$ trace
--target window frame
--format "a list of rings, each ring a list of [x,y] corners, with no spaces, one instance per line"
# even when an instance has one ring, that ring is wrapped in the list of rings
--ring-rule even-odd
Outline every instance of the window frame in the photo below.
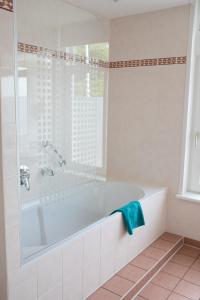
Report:
[[[185,95],[184,112],[183,121],[183,125],[182,144],[181,160],[180,177],[178,191],[176,197],[183,200],[192,201],[200,203],[200,193],[192,192],[188,192],[188,185],[189,165],[191,150],[191,141],[192,119],[194,103],[194,84],[196,53],[196,34],[200,29],[200,0],[192,1],[190,12],[189,36],[187,56],[186,78]]]

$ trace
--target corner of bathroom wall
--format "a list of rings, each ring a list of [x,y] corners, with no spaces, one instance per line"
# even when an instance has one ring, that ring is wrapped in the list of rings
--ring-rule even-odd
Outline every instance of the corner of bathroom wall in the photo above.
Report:
[[[0,120],[1,135],[0,160],[1,169],[0,180],[1,193],[0,198],[0,246],[0,262],[1,266],[0,279],[0,299],[5,300],[9,299],[8,290],[7,279],[12,272],[17,269],[20,265],[19,221],[19,211],[17,193],[17,176],[16,137],[16,123],[15,100],[15,91],[14,80],[15,76],[14,55],[15,44],[14,33],[14,25],[13,0],[4,0],[0,2],[0,67],[0,105],[1,109]]]

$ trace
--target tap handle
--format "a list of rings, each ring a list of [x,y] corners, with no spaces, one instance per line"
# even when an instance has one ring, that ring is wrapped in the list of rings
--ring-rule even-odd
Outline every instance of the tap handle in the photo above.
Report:
[[[29,179],[30,175],[30,171],[29,167],[25,165],[21,165],[20,168],[20,176],[28,177]]]

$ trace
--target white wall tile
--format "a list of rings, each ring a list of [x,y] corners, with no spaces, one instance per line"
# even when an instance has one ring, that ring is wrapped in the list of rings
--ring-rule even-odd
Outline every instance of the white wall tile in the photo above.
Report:
[[[56,287],[62,280],[62,257],[60,247],[59,248],[49,252],[46,254],[40,257],[37,261],[38,284],[38,297],[39,297],[48,292],[54,287]]]
[[[2,106],[2,123],[11,123],[15,122],[15,117],[16,119],[15,112],[15,100],[12,98],[11,97],[9,98],[4,97],[1,102]]]
[[[84,299],[86,298],[96,290],[100,285],[100,261],[99,259],[95,261],[87,265],[87,266],[83,271],[83,293]]]
[[[20,248],[19,228],[19,226],[9,226],[7,227],[6,228],[6,249],[7,263],[7,267],[9,271],[12,271],[18,269],[20,266],[21,257]]]
[[[117,240],[117,230],[116,232],[117,226],[117,218],[121,218],[118,215],[118,214],[114,215],[104,220],[106,221],[102,223],[101,228],[101,255],[114,250],[116,246]]]
[[[9,292],[9,300],[30,300],[37,300],[37,277],[36,264],[31,262],[23,266],[17,270],[8,274]]]
[[[100,276],[101,284],[105,283],[110,277],[114,275],[115,271],[115,250],[105,253],[107,254],[102,253],[101,256],[100,274]]]
[[[62,286],[61,284],[56,287],[52,289],[48,292],[42,296],[37,299],[40,300],[60,300],[64,299],[62,297]]]
[[[21,284],[19,283],[28,280],[37,281],[37,268],[36,263],[37,262],[33,261],[20,266],[21,267],[14,271],[10,271],[8,274],[8,280],[9,284],[14,285]]]
[[[15,121],[15,107],[11,108],[14,101],[15,101],[13,96],[13,98],[9,100],[5,97],[3,95],[2,102],[2,114],[4,119],[5,117],[5,122],[2,126],[2,143],[3,151],[2,149],[3,161],[3,178],[6,179],[12,177],[17,176],[17,155],[16,134],[16,124],[12,123]],[[12,188],[15,192],[17,195],[17,189],[16,182]],[[13,116],[11,118],[10,114],[10,110],[12,110],[13,108],[13,113],[12,111]],[[7,111],[7,108],[9,112],[4,111],[4,107]],[[11,186],[8,187],[11,188]]]
[[[8,300],[29,300],[37,300],[37,289],[35,285],[35,280],[25,280],[27,281],[22,281],[18,284],[14,285],[11,285],[9,291],[9,298]]]
[[[20,216],[19,207],[19,202],[17,190],[18,190],[18,179],[14,176],[4,180],[4,201],[5,215],[6,225],[8,226],[15,225],[19,224],[19,214]]]
[[[6,67],[6,68],[15,66],[14,65],[14,52],[13,48],[14,28],[14,21],[13,14],[7,11],[0,9],[0,18],[1,22],[0,31],[0,40],[2,41],[0,45],[0,67]]]
[[[5,273],[6,275],[6,261],[5,244],[5,240],[4,242],[5,235],[4,230],[2,227],[0,230],[0,267],[0,299],[6,299],[7,290],[6,287],[6,278],[7,280]]]
[[[1,107],[1,123],[4,124],[14,123],[16,122],[15,99],[14,80],[14,72],[13,68],[6,68],[0,67],[0,87]]]
[[[17,172],[17,155],[16,150],[11,149],[7,149],[7,151],[4,151],[3,156],[3,178],[6,179],[10,178],[11,177],[16,176]]]
[[[65,278],[63,281],[63,300],[82,300],[83,298],[83,293],[82,274],[82,270],[80,269],[79,271],[73,272],[72,271],[71,276],[68,276],[66,280]]]
[[[63,278],[65,279],[70,278],[70,277],[72,273],[77,273],[77,275],[81,269],[82,271],[83,261],[83,239],[82,237],[78,238],[75,238],[70,241],[62,248],[63,258]]]
[[[11,148],[15,147],[14,148],[16,151],[16,142],[17,138],[16,133],[17,135],[16,128],[16,124],[14,123],[7,123],[2,125],[2,144],[4,148],[4,149]]]
[[[86,231],[86,232],[83,237],[83,246],[84,244],[83,251],[83,267],[86,268],[88,264],[91,264],[91,262],[96,261],[98,261],[100,258],[101,244],[101,227],[100,225],[96,225],[91,229]]]

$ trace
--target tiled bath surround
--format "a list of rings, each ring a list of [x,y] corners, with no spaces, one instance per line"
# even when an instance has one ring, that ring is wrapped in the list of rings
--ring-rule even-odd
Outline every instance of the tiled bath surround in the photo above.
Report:
[[[136,230],[133,237],[128,235],[124,228],[121,214],[116,214],[105,219],[103,221],[91,226],[69,240],[59,245],[55,248],[32,260],[19,268],[11,269],[8,275],[9,291],[9,300],[19,300],[36,299],[41,300],[45,299],[72,300],[76,300],[85,299],[143,250],[154,240],[160,236],[165,229],[166,207],[166,189],[158,189],[153,191],[143,199],[141,201],[145,216],[147,225]],[[156,209],[152,209],[155,202],[157,203]]]

